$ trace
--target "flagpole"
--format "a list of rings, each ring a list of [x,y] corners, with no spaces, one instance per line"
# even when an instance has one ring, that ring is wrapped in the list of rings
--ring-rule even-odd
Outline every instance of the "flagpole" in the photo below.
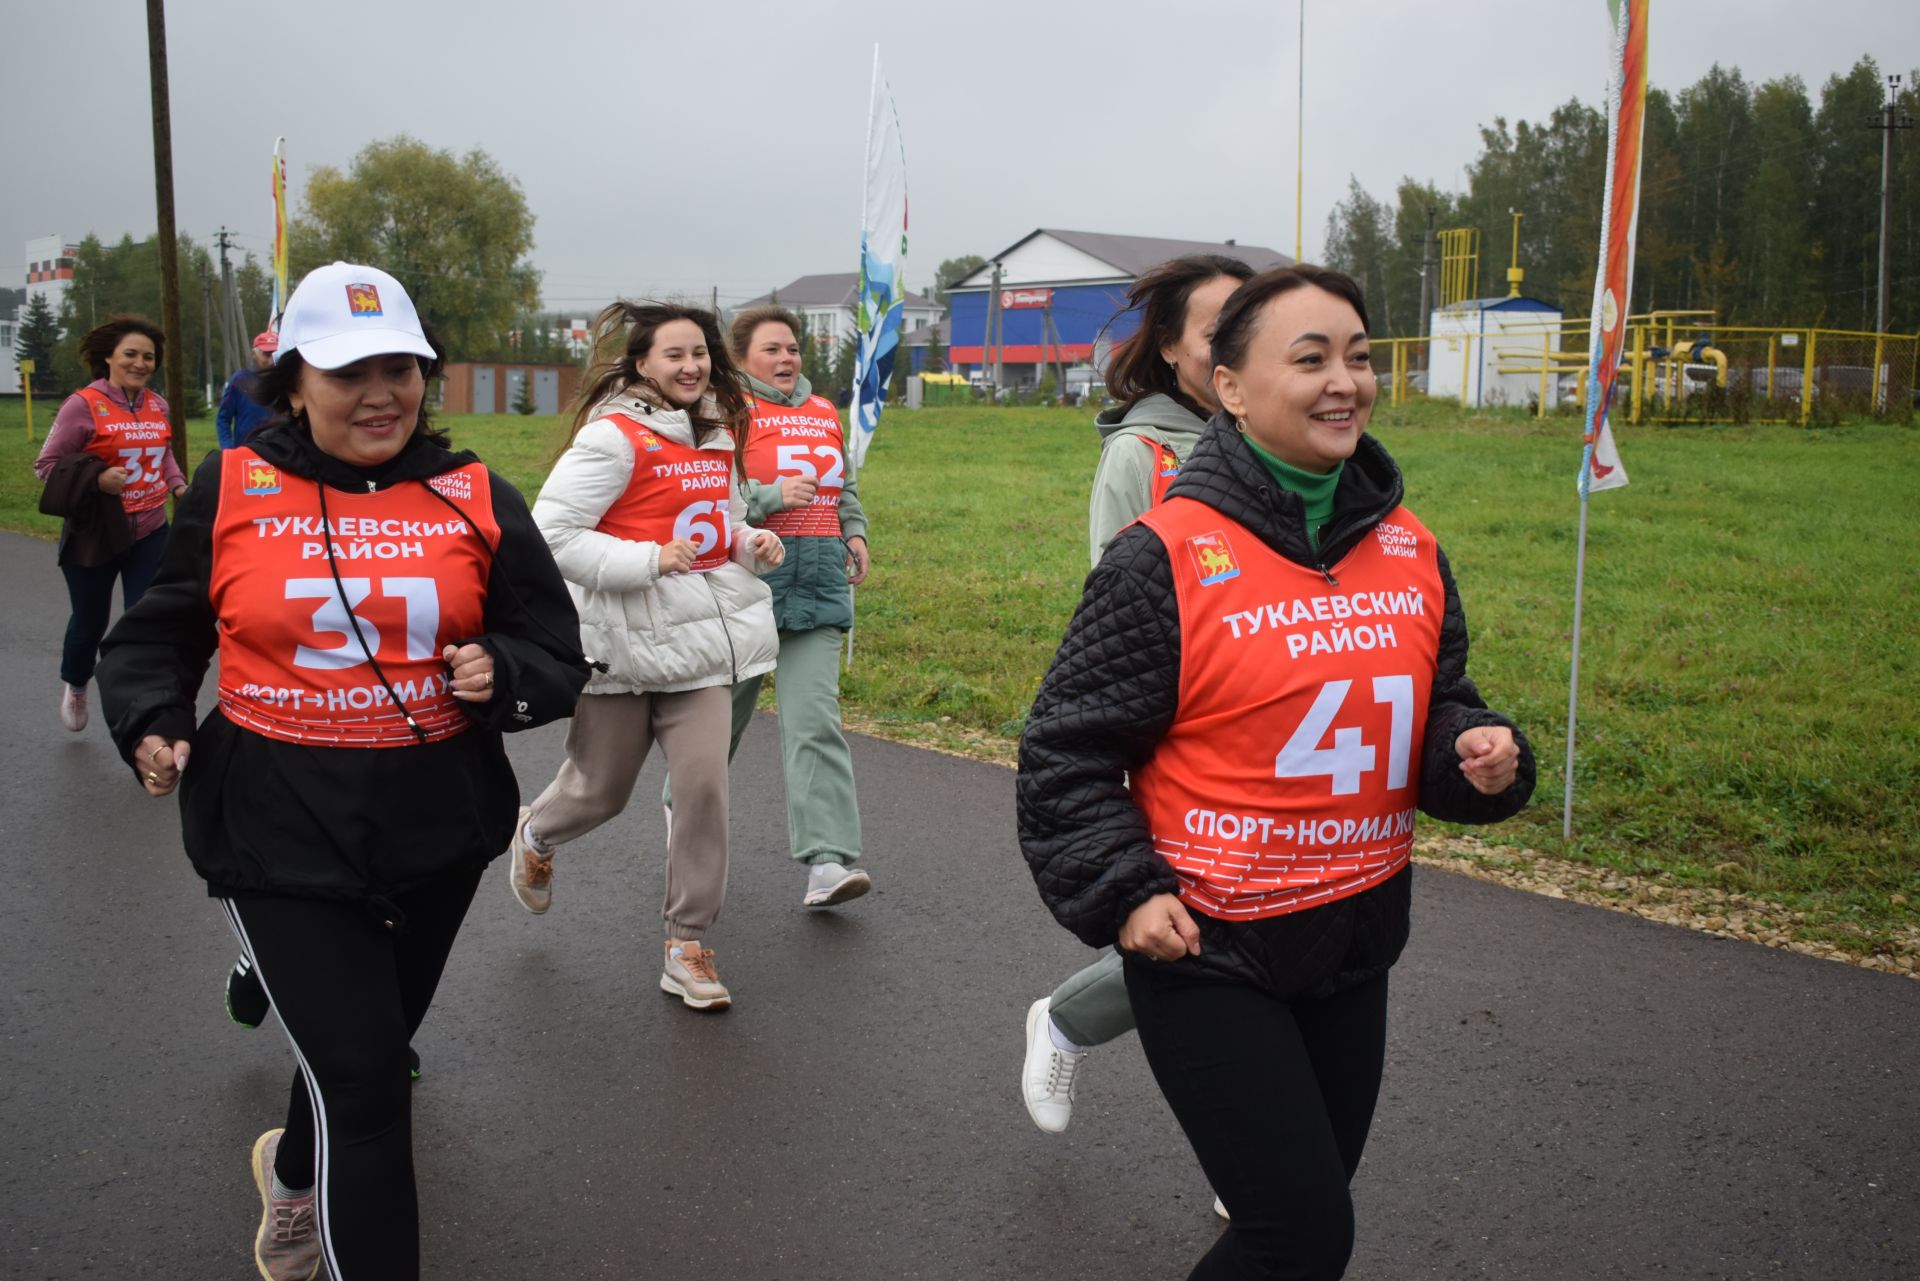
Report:
[[[1576,562],[1576,579],[1572,626],[1571,666],[1566,738],[1566,760],[1563,807],[1563,839],[1570,839],[1572,827],[1577,708],[1584,586],[1584,568],[1587,538],[1589,497],[1585,483],[1581,487]],[[1591,462],[1591,447],[1582,463],[1583,482]]]

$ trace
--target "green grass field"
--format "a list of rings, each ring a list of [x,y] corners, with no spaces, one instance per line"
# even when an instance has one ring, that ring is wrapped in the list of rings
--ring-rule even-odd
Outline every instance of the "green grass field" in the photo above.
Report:
[[[1574,841],[1559,840],[1576,522],[1577,423],[1420,404],[1375,413],[1374,430],[1407,472],[1409,504],[1444,543],[1461,586],[1473,634],[1472,670],[1491,703],[1514,715],[1532,736],[1542,767],[1534,806],[1487,836],[1593,864],[1769,898],[1804,916],[1807,934],[1864,949],[1914,917],[1907,900],[1920,895],[1920,688],[1912,651],[1920,630],[1920,517],[1907,495],[1920,455],[1920,435],[1899,427],[1625,429],[1619,441],[1633,484],[1592,500]],[[887,734],[947,747],[1005,749],[1056,646],[1086,573],[1085,495],[1098,450],[1088,414],[1065,409],[890,410],[860,480],[872,524],[873,576],[860,591],[856,665],[843,686],[850,713]],[[448,418],[456,438],[533,493],[560,438],[556,419]],[[0,402],[0,525],[44,532],[17,402]],[[211,440],[211,420],[192,425],[196,447]]]

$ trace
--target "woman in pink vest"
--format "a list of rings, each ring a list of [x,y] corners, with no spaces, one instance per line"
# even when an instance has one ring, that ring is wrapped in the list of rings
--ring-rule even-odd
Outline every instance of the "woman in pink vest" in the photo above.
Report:
[[[537,498],[533,512],[578,606],[583,648],[600,665],[579,702],[557,778],[521,814],[508,858],[513,896],[529,912],[542,915],[552,903],[555,850],[621,813],[654,742],[658,741],[673,775],[677,802],[668,834],[661,987],[695,1010],[725,1010],[732,999],[703,940],[722,910],[728,871],[728,754],[731,688],[774,667],[778,650],[768,588],[757,576],[780,565],[784,552],[778,535],[748,527],[739,486],[738,434],[745,428],[746,406],[714,314],[668,303],[622,303],[606,308],[594,322],[600,360],[581,394],[568,443]]]
[[[186,479],[172,452],[168,404],[147,387],[161,360],[165,339],[160,328],[142,317],[119,314],[84,335],[79,350],[95,381],[66,399],[33,466],[42,482],[84,500],[66,504],[58,557],[69,590],[71,613],[62,649],[59,715],[64,728],[77,733],[88,724],[87,687],[92,678],[98,647],[107,630],[115,581],[120,584],[124,610],[140,600],[159,567],[168,529],[166,501],[186,488]],[[108,496],[109,502],[90,498],[93,493]]]
[[[423,407],[441,361],[401,283],[376,268],[339,262],[309,272],[287,302],[275,361],[257,385],[277,417],[238,447],[209,454],[194,475],[153,587],[107,636],[99,665],[102,704],[118,747],[149,795],[178,792],[185,852],[222,907],[299,1060],[283,1126],[259,1135],[250,1158],[262,1209],[253,1238],[257,1271],[270,1281],[413,1281],[420,1271],[407,1047],[427,1012],[484,868],[510,839],[519,793],[502,735],[569,715],[588,672],[565,587],[519,493],[470,453],[453,453]],[[196,723],[197,693],[217,657],[217,705]],[[177,1273],[208,1276],[218,1268],[178,1263]]]
[[[1354,1237],[1350,1184],[1369,1130],[1384,1061],[1388,975],[1408,936],[1414,813],[1483,824],[1514,815],[1532,793],[1533,755],[1513,723],[1488,708],[1466,672],[1467,626],[1446,560],[1430,532],[1403,505],[1400,471],[1365,430],[1375,394],[1364,301],[1350,277],[1303,265],[1254,276],[1221,309],[1212,343],[1217,412],[1160,504],[1114,538],[1098,565],[1032,709],[1022,741],[1016,805],[1023,848],[1045,903],[1086,944],[1119,947],[1130,1001],[1149,1066],[1232,1222],[1190,1276],[1330,1281],[1343,1275]]]

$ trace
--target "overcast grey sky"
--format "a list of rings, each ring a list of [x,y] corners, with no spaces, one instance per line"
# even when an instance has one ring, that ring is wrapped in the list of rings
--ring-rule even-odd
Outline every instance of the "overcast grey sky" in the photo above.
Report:
[[[582,313],[617,293],[708,292],[735,303],[803,273],[856,269],[861,172],[872,46],[878,40],[905,134],[912,218],[909,286],[923,290],[941,258],[999,250],[1037,226],[1262,244],[1291,254],[1294,241],[1296,0],[1101,0],[1097,3],[713,0],[709,2],[334,0],[308,5],[176,0],[168,6],[175,184],[180,230],[206,242],[223,222],[262,258],[270,231],[267,158],[275,135],[286,134],[295,207],[313,165],[345,166],[365,143],[404,132],[456,153],[480,146],[520,181],[537,220],[535,255],[549,306]],[[1383,199],[1404,174],[1458,188],[1485,122],[1540,118],[1571,96],[1597,103],[1604,84],[1604,0],[1306,0],[1304,250],[1317,255],[1328,210],[1353,174]],[[22,241],[36,235],[149,236],[155,225],[144,7],[140,0],[0,0],[9,118],[7,175],[0,187],[0,269],[9,285],[23,279]],[[1812,90],[1871,51],[1887,72],[1920,67],[1920,2],[1902,0],[1652,0],[1652,82],[1678,90],[1719,60],[1757,81],[1797,73]]]

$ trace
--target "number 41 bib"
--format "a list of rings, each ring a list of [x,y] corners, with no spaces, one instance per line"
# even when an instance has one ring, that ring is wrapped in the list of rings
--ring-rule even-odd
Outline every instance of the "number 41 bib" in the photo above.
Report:
[[[1316,906],[1365,890],[1404,868],[1411,850],[1422,744],[1445,606],[1434,538],[1406,508],[1390,512],[1326,577],[1273,552],[1247,529],[1195,500],[1175,497],[1143,516],[1170,554],[1180,617],[1181,661],[1178,714],[1150,761],[1133,775],[1130,787],[1160,853],[1173,865],[1186,905],[1220,919],[1260,919]]]

